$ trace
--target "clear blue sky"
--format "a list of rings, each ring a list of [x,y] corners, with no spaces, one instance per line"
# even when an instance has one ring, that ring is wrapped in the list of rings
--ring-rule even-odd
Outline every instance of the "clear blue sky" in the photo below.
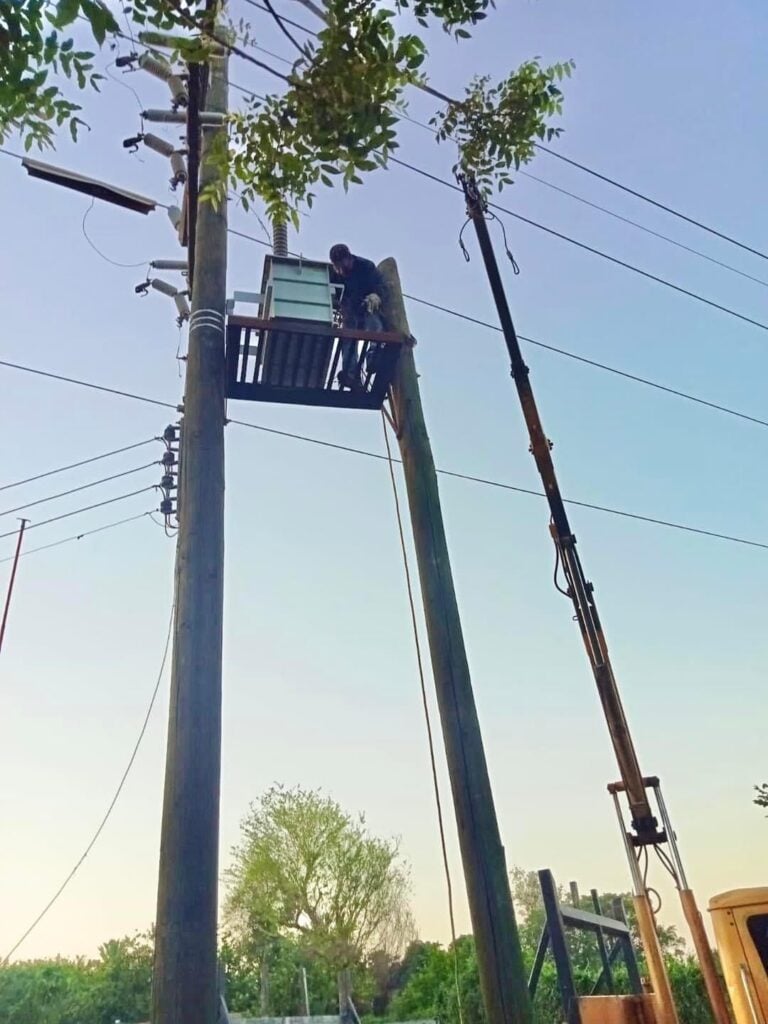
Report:
[[[447,916],[413,648],[386,466],[378,461],[229,427],[222,867],[249,801],[274,781],[323,787],[382,834],[399,835],[412,870],[414,908],[423,937],[446,938]],[[0,849],[0,953],[14,942],[76,861],[112,795],[137,733],[159,666],[171,602],[173,544],[146,519],[23,559],[0,674],[0,812],[6,838]],[[765,777],[766,552],[574,508],[573,522],[588,575],[593,579],[644,772],[662,776],[691,879],[702,900],[722,888],[765,882],[766,822],[751,802],[751,785]],[[684,0],[677,4],[503,0],[474,39],[460,48],[436,33],[429,70],[437,87],[454,93],[477,68],[499,76],[528,56],[577,62],[567,93],[560,150],[762,249],[766,248],[764,103],[766,11],[763,4]],[[630,885],[605,786],[617,773],[570,607],[552,586],[553,552],[542,500],[444,478],[441,489],[464,625],[508,862],[614,891]],[[535,348],[525,351],[565,495],[768,542],[765,430]],[[80,230],[88,199],[26,178],[17,161],[1,159],[3,359],[173,401],[181,397],[172,302],[161,295],[134,296],[144,269],[116,269],[90,250]],[[505,273],[519,332],[764,418],[768,335],[511,220],[506,228],[522,274]],[[396,255],[407,291],[483,319],[495,318],[478,255],[467,266],[456,244],[463,212],[459,196],[394,167],[348,195],[324,192],[291,245],[316,258],[341,239],[372,259]],[[440,467],[538,488],[499,335],[412,304],[409,310],[430,431]],[[102,940],[150,925],[154,912],[168,679],[132,775],[104,834],[67,892],[18,955],[91,954]],[[0,367],[1,484],[151,436],[169,421],[161,410]],[[763,289],[521,177],[504,204],[754,317],[768,321]],[[136,99],[122,86],[107,81],[102,96],[86,98],[91,132],[48,159],[170,202],[166,162],[153,153],[125,154],[120,141],[139,130]],[[704,235],[542,154],[530,171],[768,280],[768,263]],[[146,218],[97,203],[87,225],[98,247],[120,263],[179,256],[174,235],[162,211]],[[235,417],[380,452],[383,446],[377,415],[231,403]],[[4,494],[2,509],[150,461],[141,451]],[[30,532],[30,549],[152,507],[150,494]],[[403,126],[402,156],[445,176],[452,154],[414,126]],[[229,289],[258,288],[264,249],[232,237]],[[154,482],[152,470],[32,511],[38,520]],[[265,15],[235,0],[232,13],[250,19],[268,47],[287,52]],[[165,105],[165,88],[142,74],[128,78],[147,106]],[[261,91],[272,84],[260,71],[235,59],[231,80]],[[258,236],[257,220],[233,208],[231,225]],[[417,94],[411,112],[424,117],[432,108]],[[312,17],[284,0],[283,12]]]

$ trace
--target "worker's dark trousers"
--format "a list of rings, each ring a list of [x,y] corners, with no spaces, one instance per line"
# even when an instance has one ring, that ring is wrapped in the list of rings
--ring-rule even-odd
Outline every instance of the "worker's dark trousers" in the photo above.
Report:
[[[385,330],[380,314],[363,311],[356,317],[344,317],[344,328],[358,329],[364,332],[379,332]],[[341,345],[342,369],[345,376],[354,375],[359,357],[358,350],[359,342],[350,340],[342,340]],[[369,346],[372,351],[375,346]]]

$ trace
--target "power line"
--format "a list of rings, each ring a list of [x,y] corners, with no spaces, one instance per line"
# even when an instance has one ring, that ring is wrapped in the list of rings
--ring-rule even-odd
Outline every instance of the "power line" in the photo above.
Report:
[[[0,486],[0,492],[26,484],[86,465],[145,446],[159,440],[156,436],[142,441],[116,449],[44,472],[28,478]]]
[[[763,259],[768,259],[767,254],[675,209],[585,165],[563,155],[540,143],[534,143],[537,149],[625,192],[714,236]],[[718,261],[652,230],[586,200],[567,191],[524,172],[519,172],[568,195],[577,200],[593,206],[612,216],[616,217],[669,242],[722,266],[727,269],[765,285],[766,283]],[[285,22],[314,37],[318,38],[318,32],[274,12],[268,7],[256,0],[245,0],[253,7],[270,13],[279,21]],[[456,102],[437,90],[422,84],[417,86],[426,92],[444,101]],[[277,55],[271,55],[290,64],[291,62]],[[421,124],[406,115],[405,119]]]
[[[29,524],[26,528],[27,532],[32,529],[52,523],[76,515],[120,501],[122,501],[141,494],[156,490],[157,486],[153,485],[132,492],[109,499],[53,517],[46,520]],[[13,530],[0,535],[0,539],[15,535],[17,531]]]
[[[512,217],[625,269],[760,329],[768,331],[768,324],[750,317],[702,295],[602,251],[581,241],[515,212],[495,202],[488,202],[489,206]],[[620,220],[696,255],[734,273],[768,288],[768,283],[709,256],[614,212],[529,174],[525,175]],[[445,187],[461,192],[458,185],[391,155],[390,161]],[[233,86],[246,94],[259,97],[243,87]],[[408,120],[424,128],[423,123],[406,116]]]
[[[570,499],[564,499],[566,504],[577,505],[583,508],[587,508],[597,512],[603,512],[660,526],[666,526],[672,529],[678,529],[705,537],[711,537],[718,540],[747,545],[758,548],[768,548],[768,544],[729,535],[710,530],[675,522],[665,519],[660,519],[625,511],[621,509],[614,509],[601,505],[593,505],[586,502],[581,502]],[[316,437],[311,437],[307,435],[294,433],[286,430],[279,430],[273,427],[265,427],[255,423],[250,423],[245,420],[229,420],[227,422],[232,423],[237,426],[248,427],[253,430],[259,430],[265,433],[273,434],[283,437],[288,437],[336,450],[342,452],[347,452],[353,455],[359,455],[374,459],[384,459],[384,456],[345,444],[339,444],[335,442],[322,440]],[[490,480],[444,469],[438,469],[437,472],[446,476],[450,476],[489,486],[494,486],[520,494],[534,496],[540,498],[547,497],[538,490],[531,490],[525,487],[519,487],[509,483],[503,483],[497,480]],[[133,398],[139,401],[150,401],[172,409],[169,402],[160,402],[155,399],[147,398],[124,391],[119,391],[114,388],[103,387],[84,381],[80,381],[70,377],[62,377],[56,374],[43,374],[43,376],[65,381],[71,384],[77,384],[98,390],[121,395],[122,397]],[[700,399],[700,403],[725,412],[732,412],[722,407],[717,407],[712,403]],[[748,419],[765,426],[762,421],[743,415],[742,419]],[[12,364],[13,368],[19,370],[26,370],[31,368],[20,367],[16,364]],[[32,529],[45,523],[35,523],[27,528]],[[662,385],[650,385],[663,390],[668,390]],[[642,378],[632,378],[632,375],[621,374],[641,382]],[[604,367],[600,364],[594,364],[602,369],[611,370],[611,368]],[[681,391],[680,396],[690,398],[690,395],[684,395]],[[479,321],[477,323],[485,327],[490,327]],[[41,373],[41,371],[31,370],[30,373]],[[10,537],[9,533],[0,537]],[[154,487],[148,487],[144,489],[150,490]],[[88,511],[88,509],[82,509],[78,511]],[[75,515],[74,511],[68,515]],[[113,499],[114,502],[122,499]],[[45,522],[55,521],[50,519]],[[129,499],[132,495],[126,495]],[[92,509],[99,506],[91,506]],[[563,351],[557,349],[553,351]],[[0,366],[4,365],[0,361]]]
[[[721,239],[730,243],[763,259],[768,259],[768,255],[761,251],[754,248],[676,210],[587,166],[558,153],[544,145],[536,143],[536,148],[609,184]]]
[[[303,32],[316,38],[318,35],[317,31],[309,28],[281,14],[277,16],[286,24]],[[248,4],[267,13],[272,13],[267,6],[254,0],[245,0]]]
[[[140,514],[129,517],[74,535],[59,540],[39,547],[22,551],[20,557],[25,557],[30,554],[54,548],[73,541],[77,541],[89,536],[112,529],[119,526],[140,520],[152,515],[152,511],[148,511]],[[0,560],[0,564],[13,560],[13,555]]]
[[[669,394],[764,427],[768,427],[768,421],[759,418],[662,384],[552,345],[518,334],[519,338],[529,344],[644,385]],[[501,333],[501,327],[421,298],[404,293],[404,298],[488,329]]]
[[[158,460],[147,464],[114,474],[70,489],[65,491],[32,501],[16,507],[0,512],[0,517],[31,508],[96,486],[137,473],[161,464]]]
[[[98,391],[123,397],[153,405],[178,411],[178,406],[172,403],[166,402],[117,389],[80,380],[63,375],[37,369],[3,360],[0,360],[0,366],[15,369],[58,381],[70,383],[89,388]]]
[[[517,174],[533,181],[628,225],[732,273],[767,288],[768,282],[728,264],[634,220],[558,185],[522,169],[518,169]],[[404,120],[415,125],[436,137],[438,133],[432,126],[404,113],[398,115]]]
[[[536,182],[603,213],[680,249],[696,256],[734,274],[758,284],[764,287],[768,287],[768,282],[743,271],[666,235],[583,197],[526,171],[518,170],[518,174]]]
[[[751,540],[657,518],[573,499],[563,499],[565,503],[626,518],[722,540],[768,550],[768,543]],[[325,447],[380,460],[386,461],[386,455],[322,440],[305,435],[300,435],[239,420],[230,420],[229,422],[263,432],[295,439]],[[546,493],[501,482],[448,470],[437,468],[436,472],[445,476],[527,495],[546,498]]]
[[[149,720],[156,701],[166,665],[175,613],[175,598],[171,608],[167,633],[160,667],[155,685],[139,732],[127,764],[105,813],[92,837],[74,866],[46,905],[8,952],[3,959],[2,966],[7,965],[11,957],[43,919],[60,897],[91,851],[104,829],[121,794],[137,755],[148,726]]]
[[[587,244],[544,225],[493,202],[489,202],[488,206],[595,255],[706,305],[768,332],[768,324],[761,322],[656,275],[637,267]],[[463,192],[458,185],[391,155],[389,159],[394,163],[454,191]]]
[[[265,6],[280,30],[299,52],[303,54],[303,49],[286,26],[283,17],[277,13],[270,0],[265,0]]]

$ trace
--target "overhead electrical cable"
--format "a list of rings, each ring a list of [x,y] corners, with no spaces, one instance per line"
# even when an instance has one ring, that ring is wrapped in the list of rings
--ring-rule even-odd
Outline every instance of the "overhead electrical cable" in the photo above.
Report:
[[[41,521],[28,524],[26,528],[26,532],[32,529],[65,519],[98,508],[131,498],[138,495],[152,491],[157,490],[157,486],[153,485],[125,494],[121,495],[78,509]],[[0,534],[0,539],[16,535],[17,531],[13,530]]]
[[[155,704],[166,666],[175,612],[175,597],[171,609],[165,643],[157,678],[136,740],[125,768],[112,798],[98,826],[81,855],[57,890],[25,931],[5,955],[0,966],[7,965],[11,957],[35,929],[55,904],[76,874],[100,837],[117,803],[135,761],[148,726],[152,711]],[[100,769],[103,774],[103,764]]]
[[[21,511],[71,495],[93,487],[143,471],[154,466],[160,465],[160,461],[154,461],[147,464],[117,473],[67,490],[22,504],[13,508],[0,511],[0,517]]]
[[[136,443],[128,445],[85,459],[49,470],[8,484],[0,485],[0,492],[30,483],[98,461],[142,447],[161,440],[155,436]]]
[[[666,279],[637,267],[587,244],[515,212],[494,202],[489,202],[488,206],[518,220],[612,263],[673,290],[688,297],[760,329],[768,331],[768,324],[750,317],[699,294],[691,291]],[[390,161],[447,188],[461,193],[462,189],[457,184],[400,159],[395,157],[389,157]]]
[[[19,557],[23,558],[31,554],[57,547],[67,543],[80,540],[92,535],[113,529],[113,528],[146,518],[152,516],[152,510],[115,521],[50,543],[22,551]],[[12,561],[14,556],[0,559],[0,563]]]

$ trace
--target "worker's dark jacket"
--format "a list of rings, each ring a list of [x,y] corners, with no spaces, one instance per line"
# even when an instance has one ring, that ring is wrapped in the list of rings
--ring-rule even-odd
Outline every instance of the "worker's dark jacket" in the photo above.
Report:
[[[332,283],[344,285],[344,291],[341,303],[341,310],[345,325],[358,326],[358,322],[364,313],[363,301],[367,295],[374,293],[383,298],[383,283],[377,267],[372,261],[354,255],[354,264],[350,273],[345,276],[339,275],[332,268],[331,277]]]

